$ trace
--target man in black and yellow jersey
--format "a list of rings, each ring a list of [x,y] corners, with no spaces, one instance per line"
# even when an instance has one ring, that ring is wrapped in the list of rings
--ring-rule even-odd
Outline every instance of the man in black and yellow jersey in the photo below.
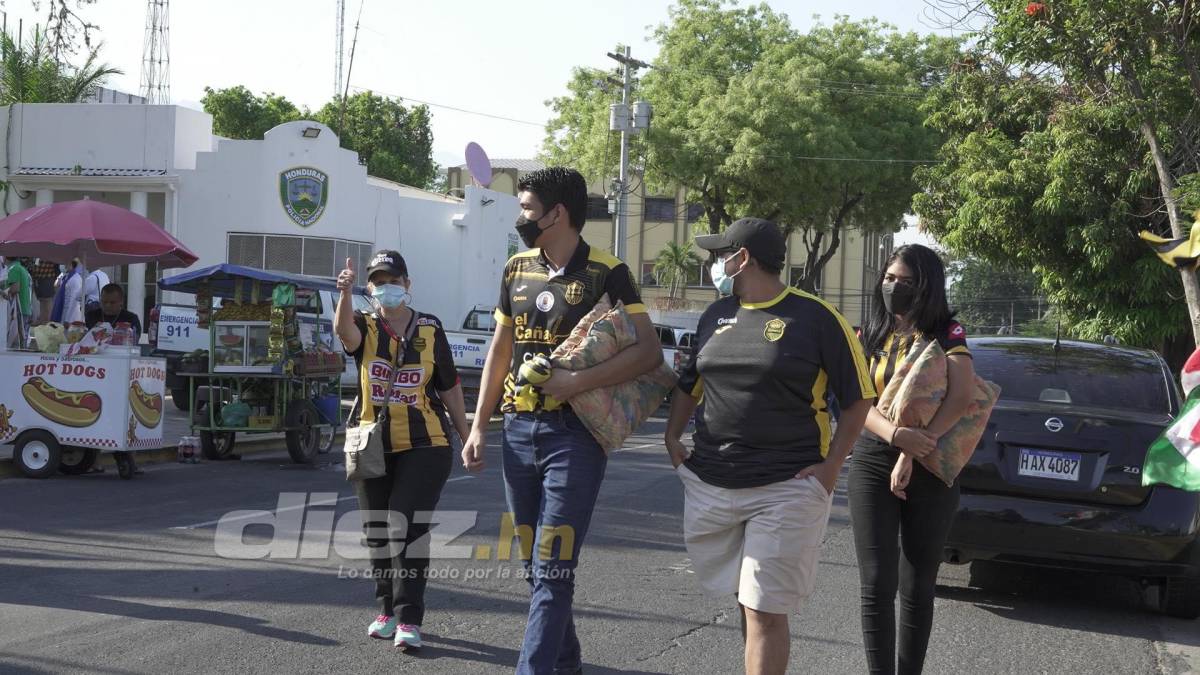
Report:
[[[587,190],[583,177],[575,170],[553,167],[529,174],[518,183],[521,216],[516,227],[529,251],[511,258],[505,269],[497,311],[497,328],[484,368],[474,426],[461,454],[468,470],[482,469],[487,419],[503,395],[504,428],[502,461],[507,500],[521,543],[533,593],[517,673],[577,673],[581,668],[581,652],[572,617],[574,571],[606,468],[605,452],[570,409],[569,400],[578,393],[631,380],[661,364],[661,347],[627,266],[609,254],[591,247],[579,236],[586,216]],[[584,371],[555,370],[545,384],[535,387],[519,382],[519,367],[534,356],[547,356],[566,339],[579,322],[606,293],[612,303],[623,303],[637,329],[638,342],[607,361]]]
[[[693,567],[704,589],[715,595],[736,594],[742,610],[746,673],[784,673],[789,651],[788,615],[798,610],[813,589],[820,549],[841,467],[863,425],[875,394],[859,341],[841,314],[818,297],[785,286],[779,278],[786,251],[784,236],[774,222],[746,217],[734,223],[722,234],[697,237],[697,245],[716,254],[711,276],[719,291],[730,295],[712,304],[698,322],[695,357],[685,369],[672,403],[665,443],[685,489],[684,536]],[[701,407],[690,455],[679,440],[698,403]],[[831,390],[843,408],[834,434],[826,401]]]
[[[348,354],[354,357],[359,373],[359,394],[352,424],[376,422],[379,426],[386,460],[386,475],[354,483],[363,517],[380,611],[367,630],[369,637],[394,640],[395,646],[406,649],[422,647],[420,628],[425,614],[424,595],[427,579],[429,518],[414,518],[414,514],[434,511],[452,466],[450,423],[463,438],[468,433],[463,395],[446,336],[438,317],[412,309],[411,283],[406,263],[397,250],[381,250],[374,256],[367,271],[368,285],[377,312],[354,312],[351,295],[355,277],[349,258],[337,281],[341,293],[335,315],[335,328]],[[397,555],[390,555],[392,532],[401,548]]]

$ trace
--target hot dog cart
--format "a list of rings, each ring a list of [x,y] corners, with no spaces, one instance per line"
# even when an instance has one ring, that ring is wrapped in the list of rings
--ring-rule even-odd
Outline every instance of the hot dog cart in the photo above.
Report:
[[[94,343],[86,350],[53,344],[49,336],[62,333],[61,328],[43,327],[43,342],[37,351],[21,350],[0,352],[0,380],[6,384],[0,391],[0,443],[14,445],[13,461],[27,477],[44,478],[58,471],[68,474],[86,473],[100,453],[115,453],[120,477],[128,479],[135,473],[130,451],[162,448],[165,359],[142,357],[138,346],[123,344],[102,328],[89,334]],[[64,264],[80,259],[84,276],[88,265],[103,266],[157,262],[160,268],[188,267],[198,258],[155,223],[126,209],[86,199],[31,208],[0,220],[0,254],[9,257],[35,257]]]
[[[0,352],[0,381],[7,383],[0,398],[0,443],[14,444],[14,462],[27,477],[46,478],[57,470],[67,474],[85,473],[95,463],[98,453],[162,448],[165,360],[118,353],[103,353],[74,356],[18,351]],[[118,471],[122,478],[132,477],[132,467],[123,454],[118,454]]]
[[[199,324],[209,329],[210,342],[208,365],[204,372],[180,373],[188,378],[192,432],[199,436],[203,455],[210,459],[221,459],[232,453],[237,433],[284,432],[288,453],[295,463],[310,463],[318,453],[329,452],[341,422],[340,377],[345,367],[344,355],[332,349],[332,323],[322,319],[320,290],[337,291],[333,281],[314,277],[222,264],[163,279],[158,283],[162,290],[195,294]],[[222,298],[220,309],[213,309],[213,298]]]

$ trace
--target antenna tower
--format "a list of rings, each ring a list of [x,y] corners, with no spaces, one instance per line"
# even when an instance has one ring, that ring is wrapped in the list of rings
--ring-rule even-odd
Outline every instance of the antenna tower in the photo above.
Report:
[[[147,0],[147,6],[143,58],[142,62],[140,95],[144,97],[149,104],[169,104],[171,99],[170,88],[169,9],[169,0]]]

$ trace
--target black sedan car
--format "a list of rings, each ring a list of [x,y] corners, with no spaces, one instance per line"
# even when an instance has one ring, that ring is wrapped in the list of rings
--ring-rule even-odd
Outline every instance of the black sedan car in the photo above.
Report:
[[[977,373],[1003,387],[1001,396],[973,458],[960,476],[961,506],[946,545],[945,560],[954,563],[984,560],[1116,573],[1161,585],[1161,609],[1169,615],[1191,619],[1200,615],[1200,494],[1159,485],[1143,488],[1140,476],[1147,449],[1180,410],[1181,397],[1172,372],[1158,355],[1149,351],[1070,341],[996,337],[971,340]]]

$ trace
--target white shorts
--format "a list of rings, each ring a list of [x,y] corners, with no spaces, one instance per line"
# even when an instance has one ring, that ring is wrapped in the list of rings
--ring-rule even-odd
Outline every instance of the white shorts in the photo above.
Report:
[[[707,484],[682,463],[677,470],[685,489],[684,526],[685,543],[695,572],[705,590],[714,595],[737,594],[740,605],[765,613],[789,614],[798,610],[813,591],[820,552],[832,505],[832,496],[816,477],[787,480],[756,488],[728,489]]]

